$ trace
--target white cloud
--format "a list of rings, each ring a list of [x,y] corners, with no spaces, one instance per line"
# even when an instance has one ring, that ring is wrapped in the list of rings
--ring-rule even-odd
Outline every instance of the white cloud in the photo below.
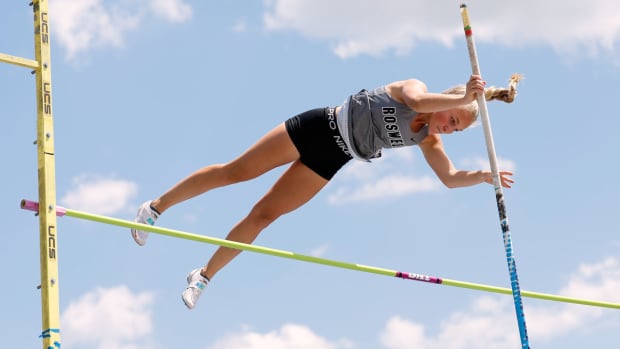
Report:
[[[263,20],[265,28],[270,31],[292,31],[311,39],[327,42],[335,54],[344,59],[361,55],[407,54],[421,42],[435,42],[449,48],[464,37],[458,4],[454,2],[411,0],[387,0],[378,5],[372,1],[346,0],[271,0],[265,2]],[[611,14],[620,13],[620,2],[613,0],[595,0],[583,2],[551,0],[543,2],[531,0],[507,3],[488,0],[478,2],[470,9],[473,29],[478,43],[495,43],[511,47],[546,45],[564,54],[597,56],[604,53],[617,54],[620,42],[620,18]],[[185,22],[192,17],[192,7],[184,0],[148,0],[144,1],[126,0],[57,0],[50,3],[50,11],[53,15],[52,30],[56,39],[67,51],[67,57],[72,60],[79,54],[94,49],[123,47],[127,33],[137,29],[146,18],[153,17],[172,23]],[[245,31],[245,22],[236,22],[234,31]],[[522,19],[529,18],[526,25]]]
[[[512,298],[507,295],[484,295],[475,300],[466,308],[455,311],[439,324],[436,331],[430,331],[422,324],[396,315],[388,320],[380,335],[381,341],[385,349],[406,349],[415,348],[438,349],[501,349],[519,346],[519,338]],[[74,348],[82,346],[98,349],[129,349],[154,347],[149,340],[154,331],[151,310],[153,295],[149,293],[133,294],[125,285],[113,288],[95,290],[70,303],[62,315],[63,333],[63,347]],[[617,326],[620,320],[617,310],[607,310],[598,307],[552,302],[530,302],[524,297],[526,319],[530,340],[541,345],[552,340],[569,336],[578,330],[596,328],[607,321]],[[356,347],[352,340],[344,338],[332,340],[324,338],[306,326],[288,323],[276,330],[260,333],[246,327],[235,333],[230,333],[213,342],[207,349],[349,349]],[[620,258],[610,257],[598,263],[582,265],[568,280],[567,284],[559,293],[567,296],[615,302],[620,302]]]
[[[67,57],[72,60],[77,53],[95,48],[110,46],[115,47],[122,47],[124,43],[124,36],[127,31],[134,29],[139,25],[142,15],[137,11],[123,7],[121,1],[120,5],[104,6],[101,0],[83,0],[79,1],[67,0],[50,1],[50,12],[53,16],[53,24],[51,28],[56,39],[67,51]]]
[[[285,324],[277,331],[273,331],[265,333],[257,333],[246,329],[241,333],[230,334],[217,341],[216,343],[208,347],[208,349],[347,349],[352,347],[350,342],[347,340],[330,341],[314,333],[312,330],[305,326],[294,324]]]
[[[183,22],[191,18],[192,8],[182,0],[150,0],[146,1],[118,0],[114,1],[106,0],[56,0],[50,2],[50,13],[53,19],[51,27],[55,40],[66,49],[67,59],[75,59],[78,54],[91,50],[111,47],[116,48],[124,47],[126,33],[138,28],[145,17],[151,15],[173,23]]]
[[[380,4],[381,15],[377,17],[377,2],[350,0],[271,0],[265,2],[264,25],[269,31],[293,31],[311,39],[324,41],[330,44],[334,53],[343,58],[365,55],[379,56],[388,53],[407,54],[420,42],[436,42],[449,48],[464,37],[458,4],[453,2],[430,2],[419,0],[387,0]],[[489,0],[476,3],[470,10],[476,40],[513,47],[528,45],[547,45],[561,53],[584,54],[595,56],[604,53],[617,54],[620,41],[620,19],[612,14],[620,12],[620,3],[614,0],[595,0],[583,2],[544,1],[526,0],[507,4]],[[57,0],[50,3],[50,11],[53,15],[52,29],[57,40],[67,51],[67,57],[72,60],[79,54],[96,48],[123,47],[128,32],[136,30],[149,15],[173,23],[185,22],[192,17],[192,7],[184,0],[149,0],[145,1],[123,0]],[[244,30],[245,24],[238,22],[233,30]],[[523,23],[522,18],[528,18],[527,25]]]
[[[191,18],[192,14],[192,10],[191,6],[187,4],[182,0],[151,0],[150,4],[151,8],[155,14],[164,19],[174,23],[179,22],[183,22]]]
[[[490,294],[481,296],[464,308],[455,311],[449,315],[434,329],[428,329],[423,323],[417,322],[395,315],[388,320],[380,335],[382,347],[388,349],[407,349],[414,348],[437,349],[495,349],[516,348],[521,346],[512,297],[508,295],[494,295]],[[547,301],[532,302],[529,298],[524,298],[526,320],[530,341],[542,346],[556,339],[562,339],[584,329],[593,329],[599,326],[617,326],[620,321],[620,315],[617,311],[595,307]],[[226,335],[207,349],[280,349],[297,348],[330,349],[353,348],[354,344],[351,340],[345,339],[330,341],[316,334],[305,326],[293,324],[285,324],[279,330],[262,333],[254,332],[248,329]],[[582,265],[568,280],[567,285],[558,293],[575,298],[600,300],[611,302],[620,302],[620,259],[611,257],[598,263]]]
[[[463,28],[458,2],[410,0],[389,0],[381,2],[350,0],[331,1],[327,0],[272,0],[267,2],[264,18],[264,26],[271,31],[295,31],[306,37],[329,42],[335,54],[344,59],[364,54],[377,56],[392,52],[398,54],[408,53],[420,42],[436,42],[448,47],[452,46],[456,40],[464,40]],[[477,42],[496,43],[511,47],[518,47],[526,45],[547,45],[562,53],[597,55],[603,52],[617,53],[620,40],[620,18],[615,14],[620,13],[620,2],[613,0],[574,1],[570,2],[557,0],[543,1],[526,0],[508,3],[488,0],[475,2],[469,9],[472,26]]]
[[[62,205],[72,209],[81,210],[93,213],[107,215],[133,209],[129,205],[130,200],[137,194],[137,185],[130,181],[91,175],[83,175],[73,179],[73,187],[59,200]]]
[[[328,251],[329,247],[327,244],[325,244],[315,248],[310,251],[309,255],[316,257],[320,257],[324,256],[327,251]]]
[[[343,168],[333,180],[331,192],[328,196],[328,203],[333,204],[339,204],[397,197],[403,196],[418,192],[434,191],[442,187],[438,179],[430,176],[424,176],[418,177],[410,174],[416,172],[415,167],[420,165],[414,163],[415,159],[411,146],[405,148],[391,149],[384,152],[382,158],[376,159],[370,164],[361,161],[353,160]],[[428,166],[424,163],[425,169]]]
[[[578,272],[571,276],[568,283],[559,293],[569,297],[578,297],[589,299],[602,299],[612,301],[620,302],[620,293],[617,291],[620,290],[620,259],[612,257],[610,257],[596,264],[582,264],[579,268]]]
[[[596,320],[603,317],[605,313],[604,308],[587,306],[554,304],[547,307],[534,307],[527,312],[526,317],[530,319],[528,324],[532,329],[532,335],[538,338],[547,339],[565,335],[581,328],[596,326]],[[576,273],[571,275],[566,286],[560,290],[559,294],[567,297],[612,302],[620,302],[620,296],[618,292],[620,288],[620,259],[610,257],[598,263],[592,264],[582,264]]]
[[[348,187],[344,186],[339,188],[328,197],[328,202],[332,204],[339,204],[351,202],[368,201],[372,200],[399,197],[418,192],[431,191],[437,190],[441,186],[438,180],[430,176],[426,176],[418,178],[405,175],[395,174],[376,179],[354,187]]]
[[[100,288],[86,294],[76,301],[70,303],[61,316],[63,343],[63,348],[87,347],[98,349],[127,349],[148,348],[153,328],[152,318],[150,308],[154,297],[149,293],[133,294],[125,285],[106,289]]]
[[[400,349],[411,348],[411,343],[429,349],[496,349],[519,346],[519,338],[510,302],[504,298],[486,296],[476,300],[469,308],[461,312],[455,312],[441,324],[439,332],[434,335],[428,333],[423,325],[398,317],[394,317],[389,320],[381,336],[382,342],[388,349]]]
[[[330,185],[330,192],[327,197],[328,203],[335,205],[340,204],[401,197],[417,193],[441,190],[444,186],[434,175],[425,161],[416,161],[422,157],[416,157],[416,150],[411,147],[384,150],[382,158],[373,160],[370,164],[362,161],[352,160],[335,176]],[[480,156],[464,159],[458,163],[465,169],[490,169],[489,159]],[[516,165],[513,161],[503,158],[497,158],[499,170],[515,171]],[[416,173],[427,173],[431,171],[431,175],[416,175]]]
[[[383,344],[389,349],[408,349],[412,347],[421,347],[429,349],[497,349],[511,347],[519,347],[520,343],[513,302],[510,296],[483,296],[474,301],[467,309],[453,313],[440,326],[439,331],[435,334],[428,333],[424,325],[396,316],[388,321],[381,336]],[[604,322],[604,316],[619,318],[616,313],[605,312],[604,308],[570,304],[549,302],[541,305],[528,306],[527,298],[524,298],[526,322],[530,341],[545,342],[571,334],[580,329],[597,327],[597,322]],[[560,293],[583,299],[591,299],[620,302],[620,296],[617,291],[620,286],[620,261],[616,258],[609,258],[601,263],[581,266],[575,274],[571,276],[568,284]]]
[[[232,28],[232,31],[238,33],[242,33],[247,31],[247,27],[248,27],[245,19],[238,19],[234,24]]]

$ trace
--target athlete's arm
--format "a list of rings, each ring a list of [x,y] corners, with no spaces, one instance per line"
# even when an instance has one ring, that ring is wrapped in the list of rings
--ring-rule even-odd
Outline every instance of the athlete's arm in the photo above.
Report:
[[[491,171],[485,170],[468,171],[466,170],[457,170],[452,163],[444,150],[443,144],[439,135],[428,135],[419,145],[428,164],[443,184],[450,188],[464,187],[479,184],[485,182],[491,184],[493,183],[492,175]],[[510,188],[513,181],[510,177],[513,173],[506,171],[500,171],[500,177],[501,183],[503,187]]]
[[[466,86],[466,91],[464,95],[446,94],[428,92],[427,87],[422,81],[416,79],[412,79],[395,82],[388,85],[388,89],[391,95],[400,101],[419,113],[428,113],[446,110],[458,107],[470,103],[475,100],[478,93],[484,93],[484,87],[485,83],[478,75],[472,75]]]

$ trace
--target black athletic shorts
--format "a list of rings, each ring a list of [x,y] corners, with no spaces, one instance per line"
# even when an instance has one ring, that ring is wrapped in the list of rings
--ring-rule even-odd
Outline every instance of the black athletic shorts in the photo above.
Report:
[[[337,126],[335,112],[335,108],[320,108],[311,110],[305,112],[286,120],[285,125],[288,133],[300,154],[300,161],[316,173],[329,181],[343,165],[348,162],[352,158],[346,145],[342,138]]]

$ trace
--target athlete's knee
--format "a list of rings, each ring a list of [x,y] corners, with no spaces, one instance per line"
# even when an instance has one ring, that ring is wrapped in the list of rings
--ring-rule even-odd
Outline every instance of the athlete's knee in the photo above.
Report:
[[[249,216],[259,227],[264,228],[266,227],[276,220],[286,212],[279,210],[272,205],[269,205],[263,202],[258,202],[252,209]]]
[[[249,166],[244,166],[243,164],[239,164],[233,161],[229,163],[221,165],[221,169],[224,179],[228,184],[232,184],[249,180],[257,177]]]

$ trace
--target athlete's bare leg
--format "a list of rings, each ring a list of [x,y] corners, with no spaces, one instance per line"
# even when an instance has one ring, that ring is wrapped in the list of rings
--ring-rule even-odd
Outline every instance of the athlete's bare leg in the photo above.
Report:
[[[261,138],[252,146],[237,158],[225,164],[214,164],[198,170],[179,182],[157,199],[153,200],[151,204],[161,214],[172,206],[206,192],[212,189],[252,179],[274,168],[293,161],[299,158],[299,153],[290,138],[283,122]]]
[[[248,215],[244,218],[231,230],[225,239],[245,243],[252,243],[261,231],[280,216],[296,209],[306,203],[326,185],[328,181],[311,170],[297,159],[291,165],[265,195],[253,208]],[[222,268],[241,252],[239,250],[222,247],[220,246],[200,273],[210,279]]]

